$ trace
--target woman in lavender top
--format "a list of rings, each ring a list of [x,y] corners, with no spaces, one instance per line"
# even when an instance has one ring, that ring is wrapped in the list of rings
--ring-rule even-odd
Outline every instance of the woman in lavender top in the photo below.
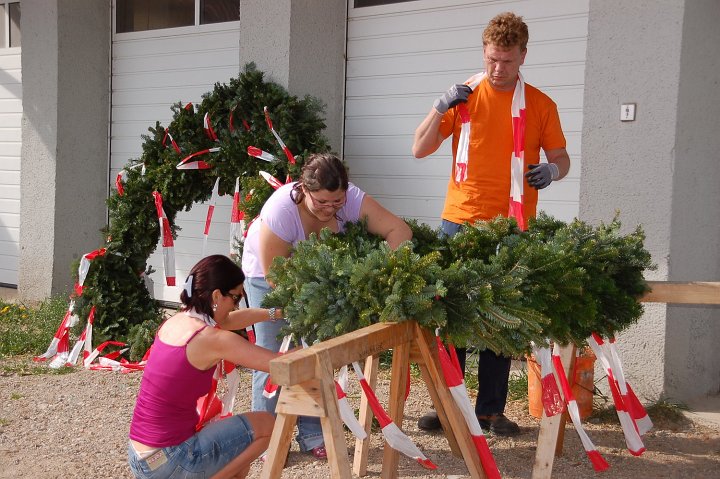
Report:
[[[411,230],[404,221],[387,210],[368,194],[349,182],[346,166],[336,156],[329,154],[314,154],[309,157],[303,168],[299,181],[287,184],[276,190],[263,207],[259,217],[250,225],[243,249],[242,265],[246,278],[245,287],[251,307],[259,307],[272,286],[265,278],[273,259],[279,256],[288,258],[294,245],[326,227],[335,233],[343,231],[345,223],[366,220],[369,232],[382,236],[393,249],[412,237]],[[299,417],[297,440],[302,451],[311,452],[318,460],[326,457],[319,418]],[[257,345],[275,351],[279,350],[280,344],[277,337],[286,321],[258,323],[255,327]],[[256,370],[253,374],[253,390],[252,411],[275,411],[277,397],[269,399],[262,395],[268,374]]]

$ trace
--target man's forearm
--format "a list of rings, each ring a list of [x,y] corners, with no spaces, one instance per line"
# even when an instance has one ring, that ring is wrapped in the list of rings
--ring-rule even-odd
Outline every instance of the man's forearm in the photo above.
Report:
[[[435,152],[442,143],[444,139],[440,133],[439,129],[441,121],[443,115],[438,112],[435,108],[431,108],[430,112],[418,127],[415,132],[412,150],[413,154],[416,158],[423,158]]]

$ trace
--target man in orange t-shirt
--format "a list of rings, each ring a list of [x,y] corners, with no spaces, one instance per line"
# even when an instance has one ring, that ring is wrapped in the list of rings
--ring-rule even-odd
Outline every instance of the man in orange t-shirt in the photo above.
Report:
[[[463,223],[491,219],[499,215],[508,216],[511,193],[511,164],[514,149],[513,116],[512,112],[516,85],[524,86],[525,117],[524,174],[526,184],[523,188],[522,211],[524,218],[535,217],[539,190],[567,175],[570,165],[556,104],[536,88],[522,82],[519,71],[527,52],[528,30],[522,18],[512,13],[502,13],[491,20],[483,33],[483,52],[485,74],[474,89],[466,84],[456,84],[434,102],[433,108],[415,131],[413,153],[416,158],[423,158],[435,152],[447,137],[452,135],[453,165],[442,216],[442,232],[450,236],[456,234]],[[499,435],[514,435],[520,432],[519,426],[504,416],[511,359],[485,349],[479,353],[478,376],[479,385],[475,411],[483,428]],[[464,102],[469,114],[471,127],[467,145],[466,179],[456,181],[462,124],[457,106]],[[419,419],[420,429],[431,430],[441,428],[436,412],[432,411]],[[458,354],[464,371],[465,349],[459,349]],[[544,151],[547,162],[540,162],[540,148]]]

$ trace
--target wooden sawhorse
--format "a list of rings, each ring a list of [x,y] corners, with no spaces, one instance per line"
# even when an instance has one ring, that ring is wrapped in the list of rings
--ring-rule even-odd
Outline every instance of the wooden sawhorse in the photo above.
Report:
[[[269,455],[260,477],[267,479],[273,479],[281,476],[298,416],[312,416],[320,418],[332,478],[352,478],[343,428],[339,413],[333,371],[352,362],[367,359],[366,371],[372,369],[373,358],[383,351],[393,348],[389,406],[389,416],[401,427],[404,410],[404,396],[411,356],[419,365],[429,393],[437,410],[453,452],[463,457],[471,477],[485,479],[485,475],[468,428],[445,383],[439,364],[434,336],[414,321],[376,324],[280,357],[270,361],[270,372],[274,382],[282,387],[276,410],[277,416],[269,447]],[[396,478],[400,454],[385,443],[381,478]],[[361,444],[356,449],[355,462],[356,474],[363,475],[368,449]],[[369,432],[369,418],[363,418],[361,413],[361,421]]]
[[[720,282],[682,282],[648,281],[651,290],[639,301],[646,302],[655,302],[671,304],[702,304],[715,305],[720,304]],[[562,454],[565,426],[568,417],[567,412],[548,418],[543,411],[537,444],[535,462],[533,468],[532,479],[547,479],[551,477],[554,458]],[[560,354],[565,371],[572,371],[575,359],[575,345],[571,345],[561,348]]]

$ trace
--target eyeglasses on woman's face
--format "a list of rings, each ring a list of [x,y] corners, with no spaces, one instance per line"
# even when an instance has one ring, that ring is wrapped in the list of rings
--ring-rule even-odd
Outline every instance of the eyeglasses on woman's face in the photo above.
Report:
[[[240,302],[243,297],[243,296],[242,292],[241,294],[227,293],[228,294],[223,294],[224,296],[229,297],[231,298],[236,306],[239,306]]]
[[[326,199],[322,199],[316,198],[313,194],[306,190],[305,192],[310,199],[314,207],[318,209],[338,209],[344,206],[346,202],[347,198],[347,194],[344,190],[342,193],[342,199],[335,201],[330,201]]]

